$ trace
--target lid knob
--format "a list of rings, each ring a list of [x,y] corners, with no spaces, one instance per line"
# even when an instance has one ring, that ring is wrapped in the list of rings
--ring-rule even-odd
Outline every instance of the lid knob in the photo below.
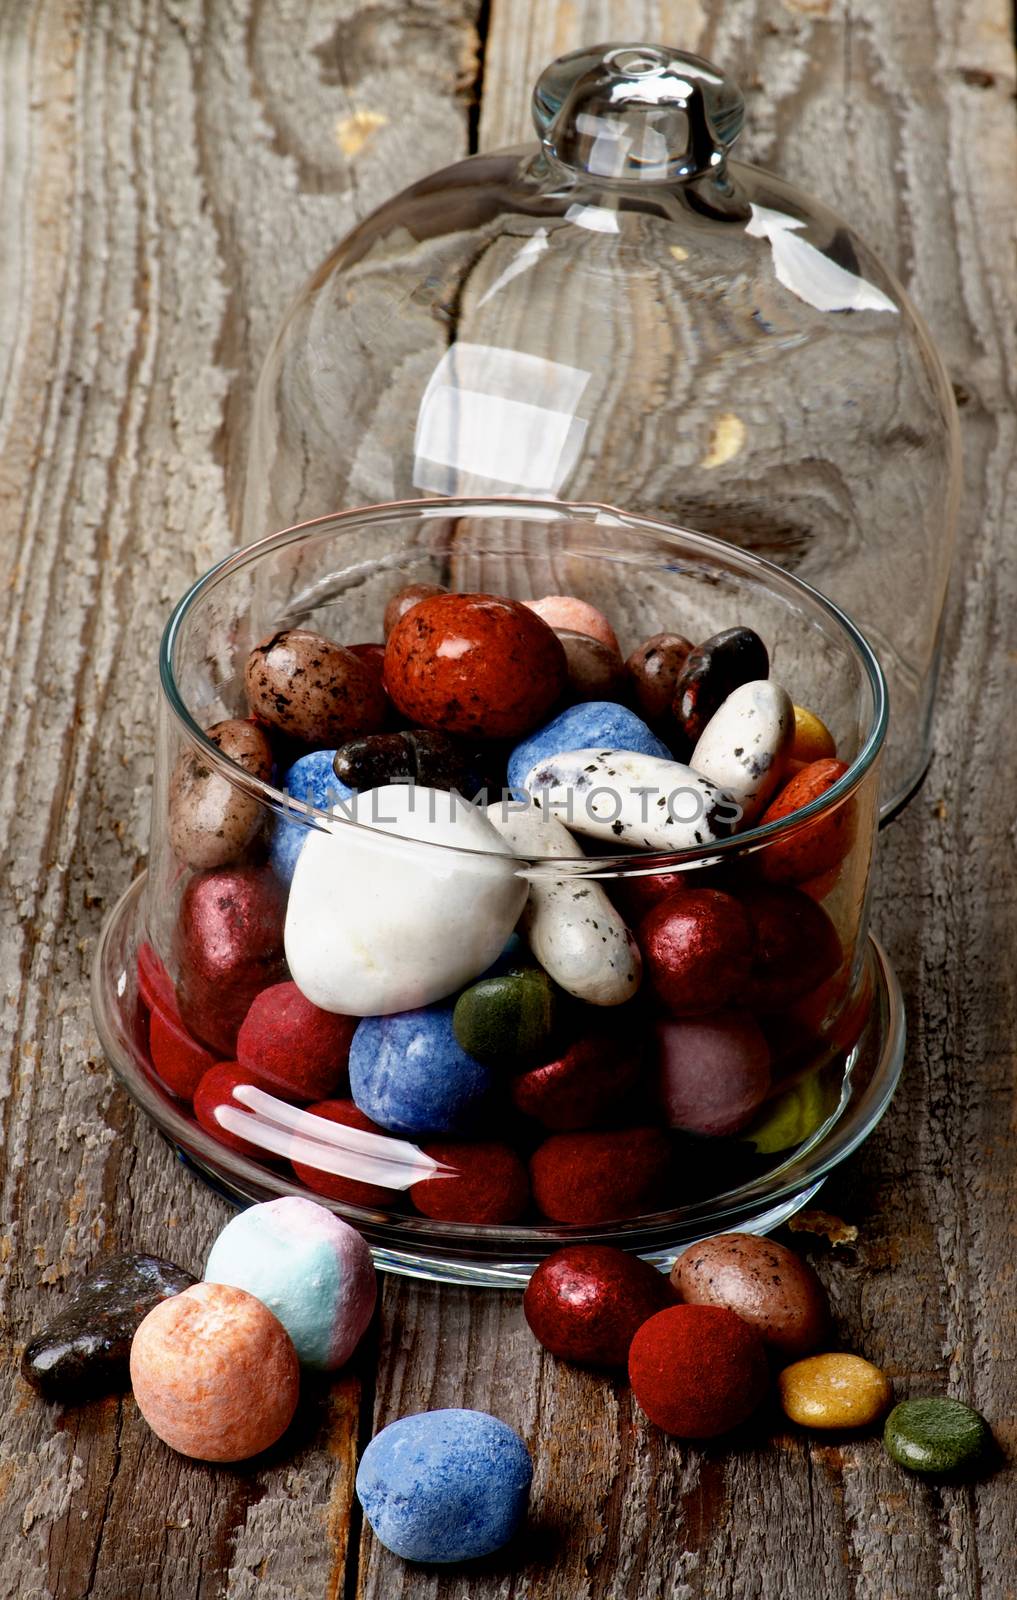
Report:
[[[719,169],[743,125],[744,101],[736,84],[703,58],[664,46],[641,44],[605,44],[576,51],[552,62],[539,77],[533,96],[533,117],[546,153],[560,163],[602,180],[685,181]]]

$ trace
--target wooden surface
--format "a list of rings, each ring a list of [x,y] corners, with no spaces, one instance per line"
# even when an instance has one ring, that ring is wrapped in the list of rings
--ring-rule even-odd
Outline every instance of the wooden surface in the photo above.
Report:
[[[890,1371],[899,1395],[954,1392],[985,1410],[1005,1454],[1017,1450],[1015,1310],[1017,907],[1012,776],[1017,769],[1017,515],[1014,59],[1007,0],[672,0],[668,3],[478,0],[5,0],[0,7],[0,529],[3,650],[0,815],[4,1169],[0,1229],[4,1366],[0,1431],[0,1596],[311,1600],[540,1596],[549,1600],[1017,1595],[1013,1476],[1005,1469],[965,1489],[906,1480],[872,1440],[814,1443],[774,1423],[735,1445],[686,1450],[643,1425],[624,1388],[544,1360],[524,1329],[518,1298],[386,1283],[376,1331],[348,1373],[309,1396],[293,1435],[255,1472],[185,1464],[151,1437],[128,1398],[65,1411],[41,1405],[16,1376],[20,1348],[97,1253],[117,1247],[153,1249],[198,1271],[227,1208],[189,1178],[112,1082],[91,1023],[86,985],[100,919],[145,859],[157,640],[168,605],[191,578],[227,549],[253,378],[281,305],[330,244],[381,198],[454,155],[525,134],[528,85],[545,58],[596,37],[660,37],[721,59],[749,90],[745,154],[820,192],[857,224],[910,287],[944,351],[962,408],[967,481],[934,767],[923,791],[883,839],[874,919],[903,980],[912,1034],[903,1088],[880,1130],[826,1191],[823,1202],[859,1225],[857,1247],[811,1252],[832,1291],[841,1337]],[[351,1496],[358,1442],[401,1412],[447,1403],[489,1407],[525,1433],[537,1459],[533,1514],[522,1545],[467,1574],[405,1568],[364,1533]]]

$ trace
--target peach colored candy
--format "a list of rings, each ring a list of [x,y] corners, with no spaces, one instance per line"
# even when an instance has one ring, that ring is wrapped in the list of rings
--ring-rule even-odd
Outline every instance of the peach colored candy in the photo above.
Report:
[[[283,1326],[266,1306],[244,1290],[202,1281],[156,1306],[143,1320],[134,1337],[130,1358],[131,1381],[138,1408],[155,1434],[179,1453],[199,1460],[229,1462],[247,1459],[270,1447],[281,1436],[294,1416],[299,1390],[299,1364],[293,1344]]]
[[[613,629],[604,615],[592,605],[576,597],[565,595],[550,595],[539,599],[524,601],[525,605],[539,616],[553,629],[568,630],[584,634],[599,640],[616,653],[620,653],[618,641]]]

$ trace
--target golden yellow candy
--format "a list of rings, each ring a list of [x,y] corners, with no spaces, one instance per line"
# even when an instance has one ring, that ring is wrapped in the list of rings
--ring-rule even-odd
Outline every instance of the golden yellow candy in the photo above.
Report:
[[[837,1352],[808,1357],[784,1369],[778,1376],[780,1400],[785,1413],[793,1422],[815,1429],[859,1428],[873,1423],[886,1411],[892,1400],[891,1386],[883,1371],[857,1355]]]
[[[832,758],[836,756],[836,745],[832,735],[821,719],[813,711],[794,705],[795,726],[794,737],[789,759],[807,764],[821,759]]]

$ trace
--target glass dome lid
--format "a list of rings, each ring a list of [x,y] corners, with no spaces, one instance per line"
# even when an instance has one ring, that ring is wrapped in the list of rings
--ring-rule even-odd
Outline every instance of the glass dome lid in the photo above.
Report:
[[[868,634],[890,683],[891,726],[884,773],[884,812],[901,803],[925,771],[960,480],[958,431],[952,390],[930,337],[899,283],[841,218],[777,177],[729,157],[745,113],[738,87],[707,61],[666,46],[614,43],[579,50],[550,64],[532,95],[539,144],[468,158],[405,189],[352,231],[303,287],[282,321],[266,360],[256,402],[244,503],[244,540],[344,507],[426,496],[530,495],[603,502],[704,530],[774,560],[831,596]]]

